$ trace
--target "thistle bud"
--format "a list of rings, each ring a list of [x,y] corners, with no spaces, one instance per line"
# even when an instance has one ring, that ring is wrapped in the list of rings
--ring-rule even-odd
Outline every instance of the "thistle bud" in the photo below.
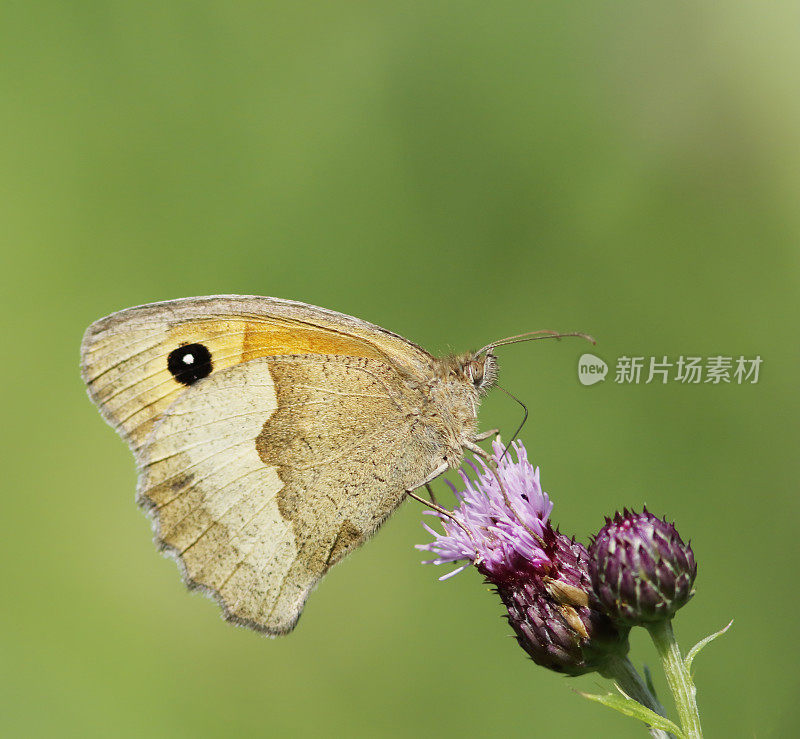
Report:
[[[691,546],[683,542],[674,526],[654,516],[645,509],[640,515],[626,509],[623,514],[617,513],[612,520],[608,519],[590,547],[589,570],[593,589],[601,606],[611,618],[631,626],[646,624],[669,619],[693,596],[697,567]]]

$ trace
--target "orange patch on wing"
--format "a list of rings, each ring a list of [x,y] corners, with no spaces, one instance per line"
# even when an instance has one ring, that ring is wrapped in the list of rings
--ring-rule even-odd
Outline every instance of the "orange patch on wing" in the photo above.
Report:
[[[245,318],[198,320],[190,321],[176,326],[170,331],[174,345],[198,342],[207,346],[212,355],[215,370],[230,366],[259,357],[311,354],[361,357],[386,360],[386,356],[376,347],[364,339],[321,327],[280,319],[253,320]]]
[[[260,322],[247,323],[242,352],[243,361],[262,356],[274,356],[308,354],[331,355],[385,359],[384,355],[375,347],[365,340],[345,334],[314,326],[275,321],[273,325]]]

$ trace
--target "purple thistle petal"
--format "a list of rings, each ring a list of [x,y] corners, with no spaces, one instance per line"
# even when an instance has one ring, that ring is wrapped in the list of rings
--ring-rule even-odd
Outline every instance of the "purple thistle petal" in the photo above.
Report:
[[[534,566],[549,564],[549,559],[541,544],[541,537],[553,506],[547,494],[542,491],[539,479],[539,469],[532,466],[528,460],[526,451],[521,442],[514,442],[506,454],[503,445],[496,441],[493,445],[493,459],[497,469],[493,470],[482,459],[466,461],[473,474],[471,477],[463,466],[459,473],[463,486],[461,490],[448,481],[458,503],[452,514],[457,521],[436,512],[425,512],[440,518],[444,532],[439,534],[426,525],[425,529],[435,537],[433,542],[417,547],[437,555],[435,564],[467,560],[467,565],[455,571],[460,572],[470,563],[480,562],[489,571],[508,566],[510,562],[521,558]]]

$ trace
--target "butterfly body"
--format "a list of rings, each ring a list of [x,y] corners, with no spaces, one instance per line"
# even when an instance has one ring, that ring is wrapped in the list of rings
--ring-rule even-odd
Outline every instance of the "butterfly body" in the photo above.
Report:
[[[330,567],[370,537],[408,493],[448,467],[456,467],[476,439],[479,396],[493,384],[496,371],[492,353],[436,358],[396,334],[351,317],[300,303],[260,297],[216,296],[172,301],[127,309],[96,322],[87,330],[82,347],[82,373],[92,399],[133,450],[139,468],[138,501],[153,517],[157,545],[177,558],[188,584],[214,595],[229,620],[273,635],[293,629],[310,591]]]

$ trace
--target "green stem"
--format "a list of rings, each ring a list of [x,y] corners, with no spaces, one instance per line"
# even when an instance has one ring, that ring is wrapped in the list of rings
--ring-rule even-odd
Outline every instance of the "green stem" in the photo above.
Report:
[[[702,733],[696,699],[696,689],[690,674],[681,655],[672,627],[671,619],[649,625],[648,630],[659,654],[679,715],[684,734],[689,739],[702,739]]]
[[[657,699],[650,691],[641,676],[627,657],[611,657],[606,666],[601,672],[603,676],[614,681],[626,695],[658,714],[667,717],[663,707]],[[672,734],[657,728],[649,727],[650,735],[655,739],[671,739]]]

